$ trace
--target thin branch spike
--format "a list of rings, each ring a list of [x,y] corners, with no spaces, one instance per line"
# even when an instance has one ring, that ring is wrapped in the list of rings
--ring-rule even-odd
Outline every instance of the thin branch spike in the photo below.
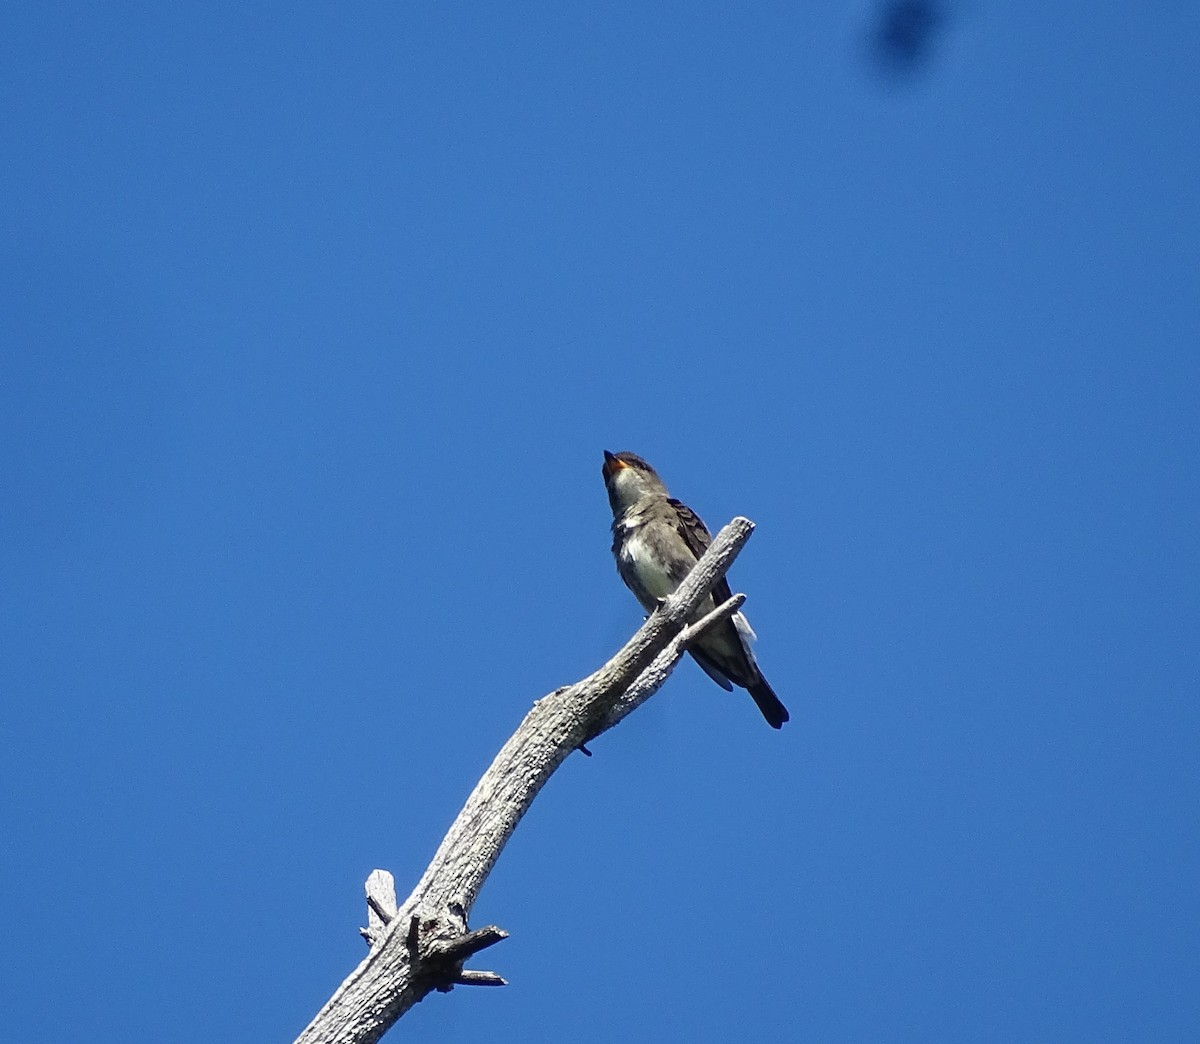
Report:
[[[507,986],[509,982],[500,976],[490,971],[483,971],[463,970],[455,980],[456,984],[488,986]]]
[[[509,933],[495,925],[489,925],[438,945],[437,950],[440,957],[449,961],[460,962],[488,947],[496,944],[508,937]]]

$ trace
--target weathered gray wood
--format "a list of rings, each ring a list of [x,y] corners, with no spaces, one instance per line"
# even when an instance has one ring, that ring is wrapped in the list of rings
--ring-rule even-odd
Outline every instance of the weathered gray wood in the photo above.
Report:
[[[395,914],[394,889],[389,902],[384,872],[376,870],[368,881],[368,928],[363,931],[372,949],[298,1038],[296,1044],[373,1044],[411,1006],[433,990],[446,990],[456,983],[503,984],[494,973],[463,970],[462,960],[482,945],[491,945],[506,934],[493,926],[468,935],[467,917],[482,886],[514,829],[555,769],[582,744],[612,727],[658,689],[686,650],[687,641],[716,621],[733,615],[745,597],[736,596],[689,626],[688,622],[754,531],[753,522],[737,517],[720,532],[681,587],[655,611],[616,656],[588,678],[539,698],[475,787],[418,884]]]
[[[365,886],[368,914],[368,926],[359,930],[370,946],[375,946],[382,937],[384,929],[397,913],[397,902],[393,875],[385,870],[375,869],[368,877]]]
[[[596,730],[589,736],[589,740],[612,727],[643,703],[661,687],[687,649],[691,641],[700,636],[707,628],[737,612],[745,600],[745,594],[736,594],[679,633],[611,706]]]

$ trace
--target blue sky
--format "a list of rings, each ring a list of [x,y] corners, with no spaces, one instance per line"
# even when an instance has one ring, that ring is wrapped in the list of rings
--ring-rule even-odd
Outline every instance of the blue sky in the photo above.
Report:
[[[430,997],[394,1033],[410,1040],[1166,1041],[1191,1039],[1199,1017],[1200,758],[1200,219],[1196,4],[959,4],[949,9],[926,66],[893,83],[864,58],[875,7],[861,4],[11,4],[0,19],[0,470],[0,882],[6,1035],[25,1041],[289,1041],[363,955],[361,882],[377,866],[411,887],[472,785],[534,699],[600,665],[641,621],[610,560],[601,450],[639,451],[714,528],[743,513],[760,526],[730,575],[760,636],[758,656],[793,718],[780,734],[687,662],[653,701],[554,777],[504,854],[472,917],[513,934],[479,960],[513,985]]]

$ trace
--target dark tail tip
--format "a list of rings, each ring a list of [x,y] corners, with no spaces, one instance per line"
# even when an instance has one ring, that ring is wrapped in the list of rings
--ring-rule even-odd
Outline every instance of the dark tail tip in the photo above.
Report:
[[[764,678],[760,676],[759,680],[755,685],[748,687],[748,691],[754,700],[764,718],[771,727],[779,730],[790,718],[789,713]]]

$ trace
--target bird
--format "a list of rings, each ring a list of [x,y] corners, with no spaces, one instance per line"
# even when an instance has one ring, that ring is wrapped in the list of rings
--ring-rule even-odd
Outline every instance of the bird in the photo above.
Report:
[[[613,552],[620,577],[648,613],[676,590],[711,543],[712,537],[702,520],[684,503],[672,497],[654,468],[637,454],[625,451],[614,453],[604,450],[603,476],[612,512]],[[747,690],[770,726],[779,730],[790,715],[762,674],[750,646],[756,636],[741,612],[715,624],[690,645],[689,652],[708,676],[729,692],[736,685]],[[723,576],[693,615],[696,620],[731,597],[729,583]]]

